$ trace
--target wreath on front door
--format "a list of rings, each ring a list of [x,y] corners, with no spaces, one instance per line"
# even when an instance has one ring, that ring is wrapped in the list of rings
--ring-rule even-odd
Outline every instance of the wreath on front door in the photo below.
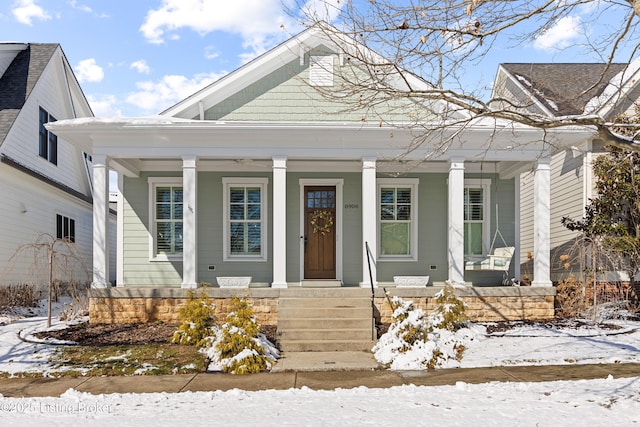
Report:
[[[334,225],[334,219],[331,211],[325,210],[315,210],[311,212],[310,218],[310,222],[313,228],[313,233],[320,233],[322,236],[330,232]]]

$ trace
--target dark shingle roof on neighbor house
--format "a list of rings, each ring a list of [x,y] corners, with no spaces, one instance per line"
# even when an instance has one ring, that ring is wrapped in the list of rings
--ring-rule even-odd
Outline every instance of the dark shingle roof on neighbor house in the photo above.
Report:
[[[19,113],[50,60],[54,52],[58,48],[59,44],[42,44],[30,43],[26,49],[19,52],[0,79],[0,146],[3,143],[7,135]]]
[[[511,74],[549,110],[556,116],[582,114],[588,101],[601,94],[614,76],[625,69],[629,64],[617,63],[610,64],[600,63],[503,63],[503,68]]]

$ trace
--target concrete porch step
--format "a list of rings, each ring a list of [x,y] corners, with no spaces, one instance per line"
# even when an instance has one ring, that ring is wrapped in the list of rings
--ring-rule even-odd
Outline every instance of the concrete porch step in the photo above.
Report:
[[[301,280],[301,288],[338,288],[342,287],[342,282],[339,280],[319,280],[316,279],[312,280]]]
[[[283,352],[354,351],[370,351],[375,342],[374,324],[370,293],[358,288],[348,289],[309,289],[307,293],[293,293],[286,296],[282,294],[278,304],[278,324],[277,335],[280,348]]]
[[[372,329],[370,327],[363,329],[287,329],[281,330],[277,333],[279,341],[294,340],[302,341],[309,340],[338,341],[350,340],[352,341],[369,340],[372,338]]]
[[[292,319],[315,318],[338,319],[360,318],[372,316],[372,307],[351,307],[347,308],[341,307],[331,307],[327,308],[323,307],[280,307],[278,309],[278,313],[279,319]]]
[[[343,308],[347,309],[364,307],[369,308],[371,307],[371,300],[368,298],[342,297],[344,298],[326,297],[305,298],[299,297],[295,297],[291,298],[281,298],[278,305],[283,308],[298,308],[302,307],[309,308]]]
[[[376,342],[372,340],[352,341],[354,340],[334,340],[330,341],[326,340],[284,340],[280,342],[280,349],[284,352],[327,352],[350,351],[371,351]]]
[[[352,298],[350,297],[362,298],[371,297],[371,293],[370,289],[355,287],[327,288],[313,288],[291,287],[289,288],[281,289],[280,292],[281,299],[296,298],[296,297],[307,298]]]
[[[342,328],[351,329],[366,329],[371,327],[373,321],[371,317],[351,318],[318,318],[306,317],[304,318],[283,318],[278,320],[278,328],[282,330],[293,329],[338,329]]]

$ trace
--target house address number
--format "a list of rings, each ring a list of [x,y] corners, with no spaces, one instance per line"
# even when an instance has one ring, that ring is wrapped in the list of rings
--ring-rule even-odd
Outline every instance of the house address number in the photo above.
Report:
[[[344,205],[345,210],[346,209],[358,209],[359,207],[360,206],[356,203],[348,203]]]

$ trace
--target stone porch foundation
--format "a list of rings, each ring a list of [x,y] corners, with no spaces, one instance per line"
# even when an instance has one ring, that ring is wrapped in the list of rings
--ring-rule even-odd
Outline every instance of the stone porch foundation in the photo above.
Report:
[[[180,323],[178,310],[188,299],[190,290],[177,288],[156,288],[115,287],[111,288],[89,290],[89,301],[90,323],[130,323],[161,322]],[[466,313],[471,321],[539,320],[554,318],[554,301],[556,290],[550,287],[468,287],[456,289],[456,293],[467,305]],[[283,289],[263,288],[235,289],[202,288],[195,290],[197,295],[204,291],[215,306],[218,321],[223,320],[230,311],[230,304],[232,296],[245,297],[253,306],[257,321],[263,325],[278,325],[278,301],[281,295],[293,292],[300,293],[301,288],[287,288]],[[419,307],[429,313],[433,310],[435,297],[441,287],[409,288],[396,288],[390,287],[386,290],[390,296],[399,296],[406,300],[412,300]],[[376,320],[383,323],[391,322],[392,311],[382,288],[376,288],[374,302]],[[371,289],[361,288],[363,297],[371,297]],[[339,293],[341,288],[332,288],[331,292]],[[317,290],[309,289],[310,293]]]

